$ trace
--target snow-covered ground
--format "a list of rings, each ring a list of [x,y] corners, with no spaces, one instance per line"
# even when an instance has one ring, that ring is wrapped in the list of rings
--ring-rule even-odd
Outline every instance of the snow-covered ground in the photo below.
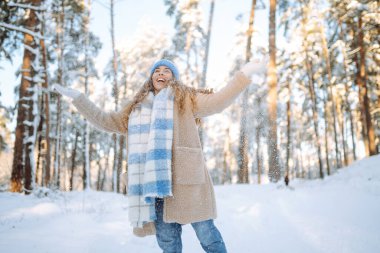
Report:
[[[260,185],[238,185],[216,186],[216,191],[219,217],[215,222],[222,233],[229,251],[233,253],[268,252],[286,252],[297,253],[330,252],[335,253],[340,252],[375,253],[380,251],[380,155],[354,163],[348,168],[342,169],[336,174],[323,180],[307,181],[292,181],[293,190],[275,184]],[[88,191],[90,192],[50,193],[45,197],[30,196],[8,193],[0,193],[0,252],[9,253],[15,252],[42,253],[79,253],[113,252],[152,253],[160,251],[154,236],[139,238],[133,235],[127,220],[127,205],[125,196],[109,193]],[[183,227],[183,252],[192,253],[203,252],[190,225]]]

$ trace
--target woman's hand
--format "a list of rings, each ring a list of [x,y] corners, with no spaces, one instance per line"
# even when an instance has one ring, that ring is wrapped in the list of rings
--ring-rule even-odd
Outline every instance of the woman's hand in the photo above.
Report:
[[[74,99],[80,96],[82,94],[78,91],[70,88],[66,88],[60,85],[56,84],[54,86],[53,84],[53,89],[54,89],[59,93],[64,96],[66,96],[70,98]]]
[[[251,77],[251,75],[256,74],[262,74],[266,72],[267,70],[267,65],[269,60],[268,57],[264,57],[261,59],[256,59],[252,60],[244,65],[241,69],[241,70],[247,77]]]

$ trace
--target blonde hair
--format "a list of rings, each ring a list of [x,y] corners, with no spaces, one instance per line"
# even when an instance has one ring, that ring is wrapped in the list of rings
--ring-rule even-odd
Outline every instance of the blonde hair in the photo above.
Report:
[[[178,104],[180,114],[183,114],[185,110],[185,100],[188,95],[190,99],[193,111],[197,109],[196,100],[196,94],[198,93],[209,94],[213,93],[213,89],[195,89],[195,88],[183,85],[183,83],[176,79],[172,79],[168,84],[168,86],[173,88],[174,92],[174,99],[176,104]],[[154,88],[152,78],[149,78],[137,93],[132,101],[130,106],[126,107],[123,113],[124,117],[123,122],[126,127],[128,126],[128,122],[130,113],[141,103],[150,92],[154,92]],[[195,119],[198,124],[200,123],[200,119]]]

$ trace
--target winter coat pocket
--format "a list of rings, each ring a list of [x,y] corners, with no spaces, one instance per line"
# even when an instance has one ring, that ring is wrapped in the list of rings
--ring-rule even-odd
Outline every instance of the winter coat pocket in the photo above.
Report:
[[[205,164],[201,148],[177,147],[174,150],[173,158],[174,164],[173,178],[173,182],[177,184],[183,184],[187,185],[198,184],[205,184],[205,172],[204,168]]]

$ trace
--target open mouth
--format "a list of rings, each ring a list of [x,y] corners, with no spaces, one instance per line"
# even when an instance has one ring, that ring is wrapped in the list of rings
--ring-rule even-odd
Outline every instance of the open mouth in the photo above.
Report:
[[[162,78],[158,78],[157,81],[159,83],[165,83],[166,80]]]

